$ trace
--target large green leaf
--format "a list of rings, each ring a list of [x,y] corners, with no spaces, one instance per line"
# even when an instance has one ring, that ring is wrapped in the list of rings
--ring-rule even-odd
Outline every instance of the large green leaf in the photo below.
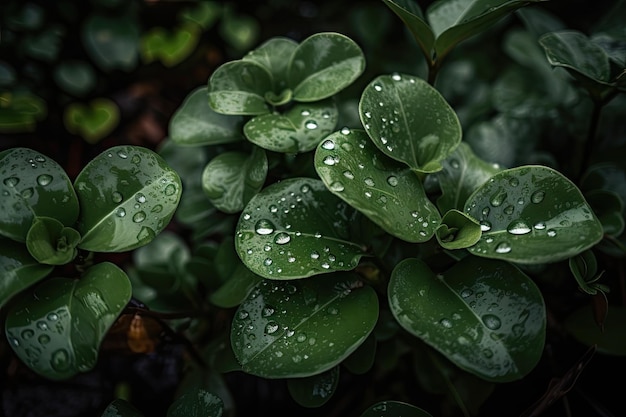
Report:
[[[345,128],[327,137],[317,148],[315,156],[315,166],[317,173],[330,191],[360,211],[389,233],[401,239],[411,242],[423,242],[430,239],[441,220],[439,212],[427,197],[422,184],[418,177],[407,166],[389,158],[383,154],[373,145],[368,136],[363,130],[352,130]]]
[[[205,417],[221,417],[224,406],[223,401],[217,396],[201,388],[195,388],[186,392],[176,399],[167,410],[167,417],[187,417],[192,416]]]
[[[437,90],[420,78],[408,75],[395,74],[378,76],[364,89],[359,104],[360,119],[375,145],[384,153],[392,158],[405,163],[412,169],[419,172],[435,172],[442,168],[441,161],[448,157],[461,141],[461,127],[455,112]]]
[[[182,145],[198,146],[203,145],[212,145],[235,142],[243,139],[241,132],[243,121],[243,116],[233,116],[216,113],[209,105],[208,88],[205,86],[197,88],[190,93],[173,115],[169,124],[169,136],[173,142]]]
[[[432,417],[432,415],[421,409],[410,404],[398,401],[382,401],[373,405],[362,413],[359,417]]]
[[[323,137],[331,133],[336,126],[339,114],[336,106],[331,98],[320,102],[297,104],[281,114],[277,113],[272,113],[258,116],[248,121],[244,127],[244,133],[247,139],[261,147],[271,151],[287,153],[298,153],[307,152],[315,148]]]
[[[484,379],[495,382],[506,382],[520,379],[532,370],[542,355],[545,337],[546,317],[544,302],[539,290],[530,278],[509,263],[496,260],[486,260],[471,256],[465,258],[440,275],[435,275],[423,261],[416,259],[407,259],[399,263],[394,270],[388,288],[388,299],[392,312],[402,327],[439,351],[459,367]]]
[[[433,61],[436,57],[433,56],[435,40],[435,36],[431,28],[424,19],[423,14],[417,2],[410,0],[383,0],[386,5],[403,21],[404,25],[408,28],[422,50],[425,56],[428,61]]]
[[[92,369],[96,364],[99,346],[108,330],[131,298],[131,285],[125,273],[112,263],[106,262],[89,267],[80,279],[56,278],[48,280],[36,287],[31,294],[25,294],[16,300],[8,313],[5,326],[6,334],[12,348],[20,359],[35,372],[49,379],[62,380]]]
[[[360,282],[357,276],[349,273],[337,273],[330,275],[323,275],[305,280],[279,281],[263,280],[236,311],[231,331],[231,341],[235,355],[245,372],[266,378],[286,378],[305,377],[322,373],[334,367],[351,354],[367,337],[374,327],[378,316],[378,299],[374,290]]]
[[[465,212],[480,222],[483,233],[480,242],[468,249],[475,255],[490,258],[499,258],[519,263],[535,263],[554,262],[571,257],[596,244],[602,239],[603,231],[601,224],[579,190],[571,181],[555,170],[542,166],[525,166],[502,171],[495,175],[472,194],[465,203]]]
[[[240,257],[246,266],[255,273],[265,278],[278,279],[295,279],[328,272],[353,269],[365,253],[362,245],[354,241],[350,226],[357,212],[325,188],[323,181],[306,178],[291,178],[268,186],[251,199],[242,214],[236,228],[235,246]]]
[[[205,168],[202,175],[202,188],[214,206],[225,213],[235,213],[241,211],[248,202],[262,187],[265,182],[268,169],[268,163],[265,151],[256,146],[250,154],[235,151],[222,153],[210,161]]]
[[[294,51],[288,70],[289,85],[293,93],[293,100],[303,102],[309,102],[321,100],[332,96],[351,84],[361,75],[365,68],[365,58],[358,44],[346,36],[336,33],[317,33],[303,40]]]
[[[47,276],[52,270],[54,266],[42,264],[35,260],[24,245],[18,244],[14,241],[0,237],[0,308],[15,295]]]
[[[136,65],[138,60],[138,48],[140,33],[140,28],[138,23],[130,16],[111,17],[95,14],[88,17],[84,22],[82,36],[83,43],[87,52],[100,68],[106,71],[118,69],[129,71],[133,69]]]
[[[0,153],[0,235],[20,242],[24,242],[32,223],[36,216],[42,216],[54,218],[66,226],[73,226],[79,215],[79,205],[77,197],[71,182],[64,170],[58,163],[36,151],[28,148],[13,148]]]
[[[219,113],[233,115],[256,115],[268,113],[269,109],[265,99],[266,94],[273,91],[273,82],[271,74],[261,65],[253,61],[236,60],[226,63],[215,70],[209,79],[209,103],[212,109]]]
[[[149,149],[136,146],[119,145],[103,152],[87,164],[77,177],[74,184],[80,202],[81,210],[77,228],[83,237],[78,247],[86,250],[102,252],[118,252],[131,250],[149,242],[167,226],[178,205],[182,191],[181,181],[177,173],[167,165],[159,155]]]

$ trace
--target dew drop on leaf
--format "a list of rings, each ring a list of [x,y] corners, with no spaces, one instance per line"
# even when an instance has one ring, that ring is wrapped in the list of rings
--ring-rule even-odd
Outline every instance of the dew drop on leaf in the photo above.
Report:
[[[146,219],[146,215],[145,212],[141,211],[139,211],[133,215],[133,222],[137,223],[141,223],[142,222]]]
[[[557,233],[556,234],[556,230],[552,229],[551,229],[547,231],[547,235],[550,237],[555,237]]]
[[[274,232],[274,226],[269,220],[261,219],[256,223],[255,228],[256,233],[260,235],[266,235],[270,234]]]
[[[523,235],[528,233],[531,232],[531,229],[525,222],[521,221],[514,221],[508,226],[507,231],[512,234],[517,235]]]
[[[507,197],[507,192],[503,189],[501,189],[493,195],[490,200],[490,204],[494,207],[498,207],[499,206],[505,201]]]
[[[45,186],[51,183],[53,178],[51,175],[46,174],[42,174],[37,177],[37,183],[41,186]]]
[[[491,314],[487,314],[482,317],[483,322],[487,328],[488,328],[492,330],[496,330],[500,328],[501,326],[501,320],[496,316]]]
[[[330,140],[323,141],[322,148],[327,150],[331,150],[335,149],[335,145],[334,141]]]
[[[287,233],[283,232],[279,233],[278,233],[275,238],[274,241],[276,244],[283,245],[289,243],[291,239],[289,235]]]
[[[510,245],[506,242],[502,242],[498,244],[495,249],[495,252],[501,254],[505,254],[511,252],[512,249]]]

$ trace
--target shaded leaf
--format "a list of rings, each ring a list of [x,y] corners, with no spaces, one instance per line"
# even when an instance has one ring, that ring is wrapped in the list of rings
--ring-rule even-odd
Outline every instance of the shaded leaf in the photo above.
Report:
[[[144,417],[141,413],[127,401],[119,398],[118,398],[109,403],[109,404],[104,411],[101,417]]]
[[[209,392],[202,388],[194,388],[186,392],[176,399],[170,406],[167,411],[167,417],[185,417],[194,416],[221,417],[224,405],[221,399],[217,396]]]
[[[410,404],[398,401],[382,401],[373,405],[360,415],[360,417],[396,417],[400,416],[405,417],[432,417],[432,415],[421,409]]]
[[[70,227],[66,227],[56,219],[48,217],[36,217],[27,235],[26,243],[29,253],[40,263],[52,265],[62,265],[71,262],[75,257],[77,253],[77,246],[81,238],[80,234],[74,229]]]
[[[607,315],[602,329],[595,321],[594,315],[590,306],[586,306],[577,310],[568,317],[565,321],[565,327],[572,336],[582,343],[588,346],[596,345],[599,352],[610,355],[622,356],[626,356],[626,308],[619,306],[609,306]]]
[[[327,371],[310,377],[287,380],[287,388],[293,400],[303,407],[310,408],[315,408],[320,407],[329,401],[336,390],[339,382],[339,377],[340,369],[336,366]]]
[[[110,17],[102,15],[95,14],[90,16],[85,20],[82,33],[82,40],[88,53],[97,65],[105,71],[109,71],[119,69],[126,71],[130,71],[137,65],[138,57],[138,48],[140,32],[139,26],[135,20],[129,16]]]

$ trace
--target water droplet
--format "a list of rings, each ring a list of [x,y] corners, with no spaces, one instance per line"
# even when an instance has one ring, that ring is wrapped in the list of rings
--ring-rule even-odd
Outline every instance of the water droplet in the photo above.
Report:
[[[451,328],[452,326],[452,321],[446,318],[444,318],[440,320],[440,324],[444,327],[447,328]]]
[[[46,174],[42,174],[37,177],[37,183],[41,186],[45,186],[51,183],[53,178],[51,175]]]
[[[124,150],[119,150],[117,153],[118,157],[120,157],[122,159],[127,159],[128,155],[127,154]]]
[[[535,224],[534,228],[538,230],[542,230],[546,228],[546,224],[543,222],[539,222]]]
[[[382,91],[382,86],[377,84],[375,86],[374,84],[374,89],[379,92]]]
[[[269,317],[273,315],[275,311],[275,309],[273,306],[267,305],[263,308],[262,313],[262,317],[266,317],[265,318]]]
[[[274,261],[270,258],[266,258],[263,263],[264,263],[265,266],[270,266],[273,262]]]
[[[25,189],[21,192],[21,196],[26,199],[33,197],[34,193],[34,191],[32,187],[30,187]]]
[[[398,178],[395,176],[390,176],[387,178],[387,182],[390,186],[394,187],[398,185]]]
[[[38,154],[35,158],[35,161],[41,163],[45,162],[46,160],[43,156],[39,155]]]
[[[455,159],[451,159],[450,162],[451,167],[455,169],[457,169],[461,166],[460,165],[459,161]]]
[[[501,320],[496,316],[491,314],[487,314],[482,317],[482,320],[486,327],[492,330],[496,330],[500,328],[501,326]]]
[[[332,166],[336,164],[337,163],[337,159],[336,157],[331,155],[327,155],[323,160],[323,163],[329,166]]]
[[[331,191],[337,192],[341,192],[344,191],[345,187],[344,186],[341,182],[338,181],[334,181],[330,186]]]
[[[480,222],[480,228],[482,232],[486,232],[491,230],[492,226],[490,222],[485,220],[481,221]]]
[[[132,159],[131,157],[131,162],[136,165],[140,163],[141,161],[141,157],[138,155],[133,155]]]
[[[330,140],[327,140],[323,142],[322,147],[323,148],[327,150],[331,150],[335,149],[335,145],[334,141]]]
[[[365,197],[370,198],[372,197],[372,193],[369,191],[367,191],[364,193]]]
[[[310,191],[310,187],[309,186],[305,184],[306,185],[302,185],[300,191],[305,194],[309,192]]]
[[[319,259],[320,255],[317,251],[313,251],[310,256],[313,259]]]
[[[400,75],[396,73],[395,72],[392,76],[392,79],[395,81],[400,81],[402,79]]]
[[[165,187],[164,193],[168,196],[174,195],[176,193],[177,187],[173,184],[169,184]]]
[[[510,245],[506,242],[502,242],[498,244],[495,249],[495,252],[501,254],[505,254],[511,252],[512,249]]]
[[[518,178],[514,177],[513,177],[509,179],[509,184],[513,187],[517,187],[519,185],[519,181]]]
[[[483,207],[482,214],[484,216],[488,216],[490,212],[490,208],[489,207],[485,207],[484,209]]]
[[[265,333],[268,334],[272,334],[276,332],[279,328],[279,324],[273,321],[271,321],[267,323],[265,327]]]
[[[547,235],[550,237],[555,237],[557,233],[556,234],[556,230],[552,229],[551,229],[547,231]]]
[[[21,336],[24,340],[27,340],[33,337],[34,335],[34,331],[31,329],[26,329],[22,331]]]
[[[522,235],[531,232],[531,229],[525,222],[521,221],[514,221],[508,226],[507,231],[512,234],[517,235]]]
[[[70,366],[70,358],[68,352],[64,349],[58,349],[52,354],[50,364],[55,371],[62,371],[67,370]]]
[[[296,341],[301,343],[305,341],[306,341],[307,337],[305,333],[301,333],[296,337]]]
[[[374,180],[370,177],[366,177],[364,180],[364,181],[366,185],[371,187],[375,186],[375,184]]]
[[[237,315],[240,320],[243,320],[249,317],[249,315],[248,311],[244,310],[240,310]]]
[[[144,194],[140,193],[138,193],[137,195],[136,193],[135,200],[139,203],[144,203],[146,202],[146,198]]]
[[[274,226],[269,220],[261,219],[256,223],[255,228],[256,233],[260,235],[266,235],[270,234],[274,232]]]
[[[312,130],[316,129],[318,126],[317,122],[313,120],[308,120],[307,122],[306,120],[305,126],[307,129]]]
[[[505,201],[507,197],[507,192],[503,189],[501,189],[493,195],[492,196],[490,200],[490,204],[494,207],[498,207],[499,206]]]
[[[323,235],[319,232],[316,232],[314,235],[315,238],[321,238],[322,236]]]
[[[345,177],[349,179],[354,179],[354,175],[351,171],[347,170],[343,172],[344,177]]]
[[[283,245],[289,243],[291,239],[289,235],[287,233],[283,232],[279,233],[278,233],[275,238],[274,241],[276,244]]]
[[[135,213],[132,218],[133,222],[137,223],[141,223],[142,222],[146,219],[146,215],[145,212],[141,211],[138,211],[140,212]]]
[[[44,334],[43,334],[38,337],[38,342],[43,345],[45,345],[50,342],[50,338],[48,335]]]
[[[44,331],[48,329],[48,326],[46,322],[44,321],[40,321],[37,323],[37,327],[41,330],[45,330]]]
[[[119,203],[123,201],[123,195],[119,192],[116,191],[112,193],[112,197],[111,198],[114,203]]]
[[[493,351],[491,349],[487,348],[486,348],[482,350],[482,352],[483,356],[489,359],[493,357]]]
[[[309,116],[311,114],[309,110],[302,110],[301,113],[302,116]]]
[[[470,289],[465,289],[461,291],[461,297],[464,298],[470,297],[473,293],[474,292]]]
[[[514,207],[512,205],[508,205],[503,211],[504,213],[508,215],[512,215],[514,212]]]

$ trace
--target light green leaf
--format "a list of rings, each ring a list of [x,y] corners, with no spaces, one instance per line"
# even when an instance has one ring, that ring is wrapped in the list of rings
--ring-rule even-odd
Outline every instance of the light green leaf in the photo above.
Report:
[[[439,244],[444,248],[450,250],[466,248],[471,246],[477,243],[481,236],[481,227],[477,221],[460,211],[454,209],[445,213],[441,221],[441,225],[437,228],[436,235]]]
[[[270,111],[265,99],[266,94],[273,91],[273,82],[271,74],[262,66],[252,61],[237,60],[226,63],[215,70],[209,79],[209,104],[213,110],[219,113],[231,115],[255,115],[264,114]]]
[[[159,60],[167,67],[173,66],[181,62],[191,54],[198,44],[200,32],[196,25],[189,24],[169,30],[162,27],[154,27],[142,35],[139,46],[141,55],[144,61],[148,63]]]
[[[65,227],[61,222],[56,219],[48,217],[36,217],[27,235],[26,243],[29,253],[40,263],[52,265],[63,265],[73,260],[77,253],[76,247],[81,239],[80,234],[74,229],[70,227]]]
[[[45,117],[47,113],[47,109],[46,102],[36,95],[25,92],[5,92],[0,94],[0,101],[2,104],[2,112],[0,112],[0,132],[6,133],[23,132],[28,132],[33,131],[36,126],[37,122]]]
[[[241,60],[254,62],[264,67],[268,73],[272,75],[273,83],[273,91],[279,93],[283,91],[287,86],[289,64],[294,52],[298,46],[298,43],[288,38],[280,37],[274,37],[248,53]]]
[[[383,0],[386,5],[403,21],[404,25],[408,28],[422,50],[427,60],[431,63],[436,57],[433,56],[435,40],[435,36],[429,24],[425,21],[421,10],[417,2],[410,0]]]
[[[86,104],[75,102],[68,105],[65,110],[64,115],[64,124],[69,132],[75,134],[82,136],[88,143],[96,143],[113,131],[117,126],[120,118],[118,105],[113,101],[106,98],[97,98]]]

